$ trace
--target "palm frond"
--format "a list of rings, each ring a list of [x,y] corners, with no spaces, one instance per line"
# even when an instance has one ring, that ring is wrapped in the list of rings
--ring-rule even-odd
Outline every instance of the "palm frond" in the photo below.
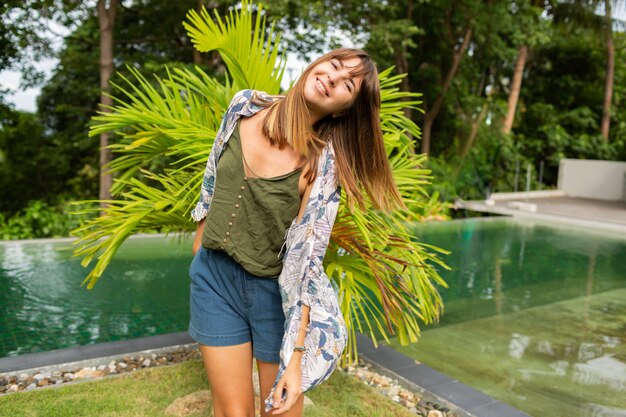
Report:
[[[129,235],[149,230],[190,231],[195,228],[188,215],[196,201],[208,154],[225,110],[233,94],[239,89],[252,88],[277,93],[284,71],[284,56],[277,48],[279,35],[272,32],[265,38],[265,22],[261,7],[254,9],[248,0],[244,0],[238,10],[234,10],[224,19],[216,15],[214,22],[207,11],[189,13],[185,26],[198,50],[218,50],[227,65],[232,82],[220,83],[198,68],[168,70],[166,78],[150,81],[133,68],[128,67],[129,77],[123,76],[110,113],[101,113],[93,118],[90,135],[94,136],[104,132],[114,132],[118,141],[109,146],[116,157],[109,166],[116,176],[113,197],[103,215],[74,230],[73,234],[79,236],[74,254],[83,258],[82,265],[96,264],[83,283],[92,289],[120,246]],[[325,261],[325,270],[338,290],[340,305],[351,334],[345,356],[347,362],[357,358],[355,330],[386,340],[395,335],[402,344],[415,342],[420,336],[420,323],[435,323],[444,309],[438,289],[447,287],[437,270],[448,268],[440,258],[446,251],[417,241],[411,232],[411,225],[431,202],[423,186],[430,181],[430,172],[422,167],[426,157],[415,153],[413,138],[421,136],[418,126],[403,114],[406,107],[419,109],[421,94],[402,92],[397,88],[404,75],[393,75],[391,67],[380,74],[382,108],[381,119],[386,149],[397,185],[408,210],[387,214],[371,209],[349,211],[343,203],[335,223]]]
[[[280,34],[274,32],[274,23],[270,27],[269,35],[265,36],[266,22],[262,5],[257,6],[256,17],[252,12],[252,6],[249,0],[243,0],[241,4],[241,10],[231,10],[230,14],[223,19],[214,11],[214,22],[208,11],[203,7],[200,13],[190,10],[187,16],[189,23],[183,23],[195,47],[201,52],[218,51],[233,78],[233,84],[239,89],[250,88],[262,90],[272,94],[278,94],[286,65],[285,52],[279,53]]]

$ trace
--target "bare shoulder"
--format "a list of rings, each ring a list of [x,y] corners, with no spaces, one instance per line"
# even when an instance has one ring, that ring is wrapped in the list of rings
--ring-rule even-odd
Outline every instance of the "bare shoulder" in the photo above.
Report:
[[[315,178],[315,173],[313,179],[314,180],[309,183],[307,179],[309,172],[311,172],[311,168],[307,163],[303,168],[300,176],[299,183],[299,189],[300,195],[302,200],[306,200],[310,194]]]
[[[252,115],[247,117],[242,117],[240,123],[241,126],[252,127],[256,129],[261,129],[261,124],[265,118],[267,114],[267,108],[260,110]]]

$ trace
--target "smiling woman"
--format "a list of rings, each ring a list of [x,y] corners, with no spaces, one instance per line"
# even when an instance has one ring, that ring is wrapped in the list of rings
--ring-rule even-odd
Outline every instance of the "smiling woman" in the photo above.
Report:
[[[268,114],[263,123],[263,133],[269,137],[270,142],[281,147],[288,143],[301,156],[303,164],[310,167],[305,174],[310,184],[322,148],[332,141],[337,165],[337,175],[347,195],[347,203],[351,208],[355,203],[363,208],[363,196],[360,190],[364,188],[376,208],[389,210],[397,206],[403,207],[403,203],[394,183],[384,146],[384,141],[380,124],[380,88],[377,68],[367,53],[359,49],[340,48],[322,56],[308,66],[284,100],[263,100],[254,96],[253,100],[256,105],[268,108]]]
[[[306,81],[305,94],[310,111],[316,121],[322,118],[324,114],[331,113],[333,117],[337,117],[352,104],[354,98],[358,95],[363,76],[353,76],[351,70],[356,68],[361,65],[361,59],[354,57],[341,60],[334,58],[329,61],[319,63],[313,68]]]
[[[405,117],[402,108],[418,106],[418,94],[397,92],[401,76],[392,76],[390,68],[380,74],[367,53],[356,49],[338,49],[316,60],[285,95],[277,95],[286,63],[277,60],[273,41],[250,35],[255,30],[251,4],[245,2],[225,22],[203,10],[201,14],[191,12],[187,29],[198,51],[219,51],[233,79],[225,86],[201,71],[172,71],[172,78],[156,87],[132,69],[138,85],[121,91],[146,90],[139,101],[130,96],[131,104],[115,106],[115,113],[99,116],[90,135],[123,129],[117,150],[128,157],[115,159],[111,170],[134,183],[119,181],[117,192],[125,192],[100,217],[79,230],[81,248],[75,253],[98,262],[85,281],[91,289],[125,237],[152,225],[170,230],[190,230],[189,211],[196,222],[195,256],[190,269],[190,332],[199,343],[214,392],[216,415],[253,415],[252,356],[257,358],[262,396],[266,401],[262,416],[285,412],[284,417],[301,415],[301,393],[325,382],[341,358],[351,363],[356,353],[355,322],[364,310],[374,309],[380,313],[365,327],[394,330],[406,343],[417,339],[420,319],[429,324],[442,310],[435,282],[444,285],[430,260],[442,265],[435,253],[411,241],[404,223],[422,209],[425,171],[413,169],[424,160],[413,152],[413,143],[405,133],[420,134],[416,125]],[[136,205],[127,193],[136,189],[133,174],[157,157],[155,145],[176,155],[165,172],[150,173],[157,186],[146,185]],[[384,211],[402,207],[395,178],[409,210]],[[346,201],[339,216],[340,201]],[[155,125],[159,133],[148,133]],[[200,201],[192,201],[200,190]]]
[[[301,393],[328,379],[335,368],[347,341],[347,332],[335,292],[322,266],[336,215],[342,187],[346,189],[348,203],[364,206],[363,188],[377,209],[405,207],[394,182],[385,150],[380,121],[380,88],[376,66],[364,50],[342,48],[324,55],[309,66],[291,90],[283,96],[271,96],[261,91],[243,90],[235,95],[225,115],[208,159],[199,201],[191,216],[198,222],[193,250],[195,254],[190,270],[191,280],[189,333],[199,344],[212,392],[215,415],[252,415],[254,410],[250,370],[253,355],[257,360],[261,396],[266,399],[263,417],[269,413],[295,417],[302,415],[303,403]]]

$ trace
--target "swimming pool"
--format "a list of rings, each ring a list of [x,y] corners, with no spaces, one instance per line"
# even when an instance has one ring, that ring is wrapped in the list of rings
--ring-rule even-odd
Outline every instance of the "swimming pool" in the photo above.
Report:
[[[505,218],[493,218],[435,223],[417,227],[415,233],[424,241],[453,251],[445,260],[454,270],[440,272],[451,288],[442,292],[445,304],[445,313],[439,325],[424,328],[419,344],[396,349],[456,379],[535,416],[566,417],[622,417],[626,414],[626,238],[570,228],[553,227]],[[190,243],[181,244],[160,236],[132,238],[126,242],[105,274],[92,291],[79,287],[86,273],[77,259],[71,257],[71,241],[7,242],[0,244],[0,357],[187,330],[189,315],[189,283],[187,273],[191,258]]]
[[[31,242],[6,242],[0,245],[0,357],[13,356],[62,348],[176,332],[187,329],[189,317],[189,282],[187,272],[192,256],[189,244],[181,245],[169,238],[161,237],[135,237],[126,241],[101,279],[91,291],[79,286],[86,275],[86,270],[80,266],[80,259],[71,257],[72,249],[71,240]]]
[[[451,288],[442,292],[446,310],[440,323],[424,329],[420,343],[407,347],[394,346],[397,350],[487,394],[535,416],[566,417],[626,417],[626,236],[612,236],[572,228],[554,227],[502,218],[455,221],[428,225],[416,229],[416,234],[424,241],[453,251],[446,261],[454,270],[440,272]]]

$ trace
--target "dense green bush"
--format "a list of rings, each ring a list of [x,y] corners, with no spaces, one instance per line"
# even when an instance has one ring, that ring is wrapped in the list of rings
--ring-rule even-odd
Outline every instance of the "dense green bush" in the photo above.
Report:
[[[0,238],[4,240],[23,239],[50,237],[62,237],[69,236],[69,231],[81,225],[92,216],[86,214],[78,215],[69,215],[69,212],[80,208],[67,202],[54,206],[40,200],[34,200],[29,202],[27,206],[19,212],[7,218],[0,212]],[[90,204],[82,204],[83,208]]]

